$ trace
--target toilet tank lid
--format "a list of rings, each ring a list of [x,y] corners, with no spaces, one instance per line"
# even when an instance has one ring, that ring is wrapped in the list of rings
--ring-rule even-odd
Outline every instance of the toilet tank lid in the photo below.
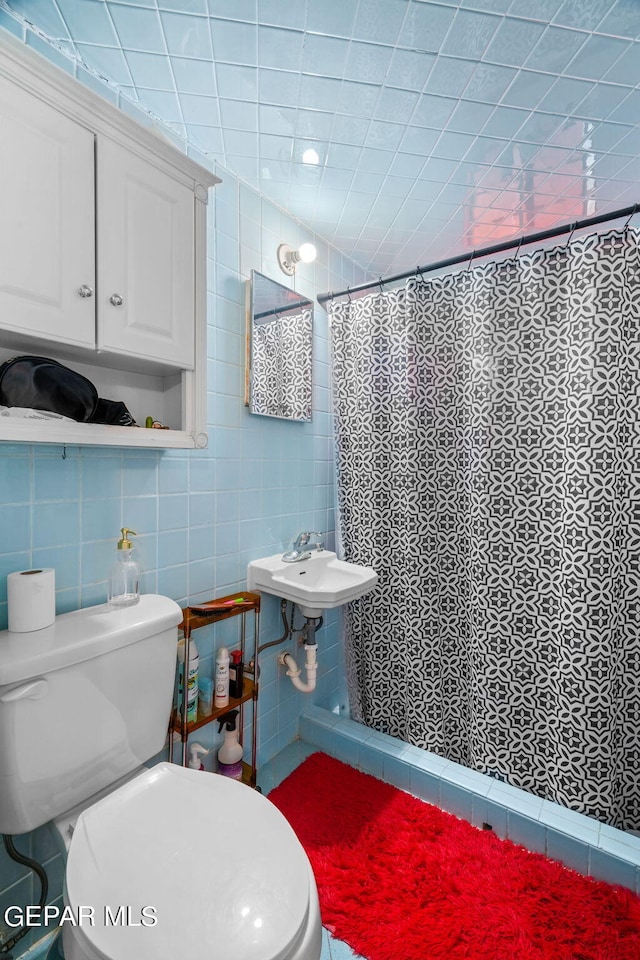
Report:
[[[182,619],[182,611],[174,600],[160,595],[144,594],[136,605],[119,609],[110,607],[106,603],[59,615],[50,627],[27,633],[0,631],[0,687],[39,677],[43,674],[94,658],[100,655],[131,644],[178,625]]]

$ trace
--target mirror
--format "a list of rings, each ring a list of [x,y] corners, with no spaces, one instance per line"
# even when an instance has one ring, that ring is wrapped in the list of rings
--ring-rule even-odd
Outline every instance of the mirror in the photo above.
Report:
[[[252,269],[247,317],[247,378],[245,402],[253,414],[310,422],[312,416],[312,370],[313,302]]]

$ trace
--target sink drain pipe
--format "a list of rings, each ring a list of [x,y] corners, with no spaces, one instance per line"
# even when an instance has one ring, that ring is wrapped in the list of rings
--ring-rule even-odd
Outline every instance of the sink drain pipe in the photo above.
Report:
[[[295,688],[304,693],[310,693],[315,689],[317,673],[317,645],[315,641],[316,619],[307,617],[304,631],[305,639],[304,646],[306,657],[305,668],[307,677],[306,682],[300,679],[301,670],[298,666],[293,656],[287,652],[282,652],[278,657],[278,664],[287,667],[287,675]]]

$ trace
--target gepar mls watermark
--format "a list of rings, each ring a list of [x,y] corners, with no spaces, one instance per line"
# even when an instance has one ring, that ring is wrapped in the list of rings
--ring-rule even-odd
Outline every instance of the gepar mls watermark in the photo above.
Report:
[[[75,907],[66,906],[62,908],[52,905],[38,906],[10,906],[5,909],[3,917],[8,928],[49,926],[50,925],[89,926],[154,927],[158,921],[155,906],[144,906],[138,909],[128,905],[104,906],[101,910],[87,905]]]

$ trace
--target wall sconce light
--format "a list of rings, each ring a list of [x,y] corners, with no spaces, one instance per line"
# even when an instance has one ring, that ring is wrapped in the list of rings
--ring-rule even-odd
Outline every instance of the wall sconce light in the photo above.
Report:
[[[277,257],[280,268],[287,275],[292,276],[295,272],[296,264],[300,262],[307,263],[311,263],[316,259],[317,253],[315,246],[310,243],[305,243],[300,246],[299,250],[294,250],[286,244],[280,244],[277,251]]]

